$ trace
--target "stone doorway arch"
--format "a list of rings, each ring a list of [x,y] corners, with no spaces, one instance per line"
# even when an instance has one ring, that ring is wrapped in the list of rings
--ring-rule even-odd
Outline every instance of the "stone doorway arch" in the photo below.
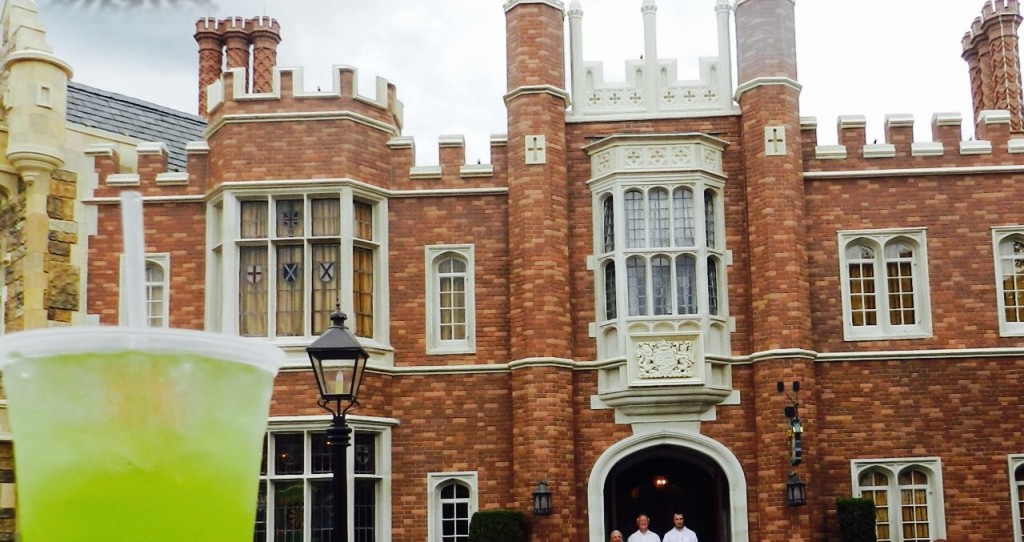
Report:
[[[660,431],[631,437],[612,445],[597,459],[588,484],[590,542],[605,542],[612,528],[620,529],[627,536],[635,530],[635,516],[642,511],[651,516],[651,530],[662,536],[670,526],[671,515],[677,508],[687,515],[687,524],[697,532],[702,542],[748,542],[746,491],[745,478],[738,460],[726,447],[714,440],[695,433]],[[663,476],[664,484],[655,482]]]

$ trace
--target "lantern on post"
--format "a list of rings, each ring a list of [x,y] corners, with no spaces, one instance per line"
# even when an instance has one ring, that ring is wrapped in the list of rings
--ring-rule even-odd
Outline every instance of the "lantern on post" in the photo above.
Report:
[[[332,451],[332,466],[333,472],[332,485],[334,510],[333,542],[348,542],[347,477],[347,450],[351,430],[346,423],[346,413],[358,403],[358,392],[369,357],[356,338],[345,325],[346,315],[337,310],[331,316],[332,325],[306,349],[320,394],[318,405],[332,413],[332,422],[327,432],[327,439]]]

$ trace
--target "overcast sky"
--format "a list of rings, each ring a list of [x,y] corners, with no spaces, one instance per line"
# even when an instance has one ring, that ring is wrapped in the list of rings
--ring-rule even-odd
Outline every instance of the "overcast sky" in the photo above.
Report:
[[[404,134],[415,138],[418,165],[436,164],[438,135],[465,134],[468,163],[489,162],[488,136],[507,132],[502,96],[505,91],[505,53],[503,0],[36,0],[54,53],[74,68],[74,81],[189,112],[196,113],[198,56],[193,34],[196,18],[268,15],[279,20],[283,40],[278,49],[278,66],[304,68],[305,88],[330,87],[331,65],[349,65],[358,69],[361,93],[372,96],[374,78],[379,75],[394,83],[406,109]],[[929,141],[931,116],[938,111],[962,114],[965,138],[974,134],[966,63],[961,58],[961,38],[982,8],[983,0],[796,0],[801,114],[818,118],[820,144],[836,143],[836,117],[851,114],[867,116],[868,140],[881,139],[884,116],[891,113],[912,114],[916,119],[915,136]],[[605,79],[624,80],[623,62],[643,53],[642,0],[582,0],[584,60],[604,62]],[[717,55],[714,0],[657,0],[658,53],[661,58],[677,58],[679,79],[697,79],[698,57]]]

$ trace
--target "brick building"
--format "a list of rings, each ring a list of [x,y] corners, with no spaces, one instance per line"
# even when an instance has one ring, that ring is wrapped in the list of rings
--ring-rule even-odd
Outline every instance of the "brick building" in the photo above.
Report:
[[[584,61],[581,8],[554,0],[507,0],[507,134],[492,137],[490,164],[467,164],[461,136],[442,136],[439,166],[417,166],[396,87],[379,78],[375,96],[356,95],[355,69],[337,68],[332,90],[303,93],[300,71],[275,66],[283,29],[270,17],[209,19],[197,21],[199,116],[165,110],[70,82],[72,69],[47,47],[31,0],[11,0],[4,5],[3,251],[5,331],[68,324],[117,324],[119,303],[120,190],[144,193],[150,323],[262,337],[288,351],[291,360],[275,386],[257,514],[257,540],[316,540],[328,529],[324,432],[330,418],[319,408],[304,349],[323,329],[338,303],[372,357],[360,407],[349,419],[355,430],[349,465],[354,540],[453,542],[476,510],[508,508],[526,512],[532,540],[604,541],[613,528],[629,533],[639,511],[651,515],[653,531],[665,533],[676,510],[704,542],[838,539],[835,499],[855,495],[876,500],[879,540],[1024,540],[1024,214],[1024,151],[1017,30],[1022,18],[1016,0],[988,2],[963,38],[977,137],[964,141],[959,114],[935,114],[931,141],[914,141],[911,116],[886,116],[884,142],[867,143],[863,117],[840,117],[837,146],[817,144],[818,123],[799,110],[793,0],[716,0],[719,56],[701,60],[699,80],[678,80],[675,61],[658,57],[655,1],[642,0],[643,57],[627,62],[626,82],[605,81],[600,63]],[[8,445],[0,499],[8,532],[14,515]],[[544,479],[554,495],[551,515],[534,515],[531,494]],[[796,476],[806,484],[806,505],[788,505],[785,484]]]

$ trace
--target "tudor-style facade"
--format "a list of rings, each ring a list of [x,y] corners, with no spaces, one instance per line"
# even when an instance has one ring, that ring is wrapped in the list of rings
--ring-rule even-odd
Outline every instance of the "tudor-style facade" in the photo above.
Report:
[[[271,17],[201,19],[192,30],[198,45],[198,116],[163,110],[71,82],[73,71],[48,47],[31,0],[8,0],[3,10],[2,245],[4,332],[57,325],[118,324],[120,317],[119,193],[126,188],[144,194],[149,323],[264,338],[288,352],[290,362],[276,379],[253,540],[317,540],[328,535],[331,472],[324,431],[331,420],[319,407],[304,350],[323,330],[338,305],[371,357],[348,453],[352,540],[460,542],[475,511],[508,507],[526,513],[531,540],[605,541],[613,528],[631,533],[636,513],[647,512],[660,535],[678,510],[704,542],[837,539],[835,499],[853,495],[875,499],[878,540],[901,542],[947,539],[1024,540],[1024,218],[1024,157],[1015,0],[988,1],[962,42],[974,96],[975,137],[964,140],[960,115],[936,114],[930,141],[914,141],[912,117],[889,115],[883,143],[867,143],[861,116],[838,119],[838,145],[819,145],[817,120],[800,112],[793,0],[715,0],[718,56],[701,59],[696,80],[678,80],[676,61],[658,56],[655,0],[636,0],[644,32],[643,57],[626,62],[626,81],[605,81],[601,64],[585,57],[581,4],[549,0],[506,0],[508,133],[492,136],[490,164],[466,164],[462,136],[441,137],[438,166],[417,165],[396,87],[379,78],[373,96],[357,95],[354,68],[335,68],[332,89],[303,93],[301,70],[276,67],[276,49],[286,34]],[[12,538],[17,514],[9,443],[0,445],[0,531]],[[542,479],[552,488],[553,514],[532,515],[531,494]],[[807,505],[787,506],[783,490],[793,472],[807,484]],[[802,426],[798,466],[792,420],[783,412],[796,404]]]

